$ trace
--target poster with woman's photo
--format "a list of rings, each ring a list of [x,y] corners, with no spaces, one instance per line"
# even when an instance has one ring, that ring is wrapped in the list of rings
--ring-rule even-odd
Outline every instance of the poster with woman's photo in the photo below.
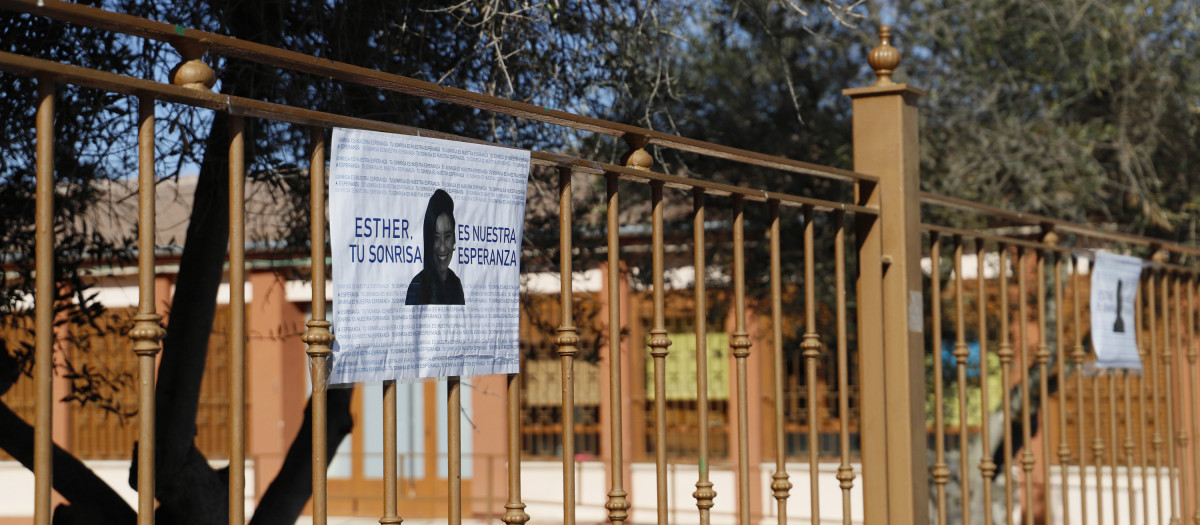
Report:
[[[333,130],[329,182],[334,352],[331,384],[513,373],[518,371],[520,253],[530,156],[528,151],[429,138],[347,129]]]

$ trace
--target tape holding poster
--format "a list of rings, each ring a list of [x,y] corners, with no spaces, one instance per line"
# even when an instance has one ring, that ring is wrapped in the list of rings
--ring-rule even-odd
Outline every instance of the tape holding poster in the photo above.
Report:
[[[330,165],[330,232],[332,257],[334,353],[330,384],[391,380],[405,380],[518,372],[520,254],[530,156],[528,151],[436,139],[335,128]]]
[[[1142,269],[1142,259],[1102,252],[1095,254],[1090,297],[1091,323],[1091,336],[1097,359],[1095,366],[1099,368],[1118,368],[1141,370],[1141,365],[1137,346],[1136,329],[1134,319],[1138,286]]]

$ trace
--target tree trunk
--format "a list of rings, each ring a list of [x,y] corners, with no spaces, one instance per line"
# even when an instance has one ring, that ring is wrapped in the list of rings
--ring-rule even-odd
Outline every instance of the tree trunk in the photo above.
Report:
[[[299,517],[312,493],[312,420],[311,397],[305,412],[304,422],[292,443],[280,471],[261,498],[250,525],[293,525]],[[353,427],[350,412],[350,403],[353,389],[348,388],[328,389],[327,445],[324,465],[328,466],[340,444]]]
[[[213,120],[196,188],[176,284],[158,376],[156,395],[156,495],[160,503],[158,514],[162,522],[183,524],[226,523],[228,509],[227,480],[212,469],[194,444],[199,395],[215,313],[217,292],[222,278],[228,240],[228,117],[218,111]],[[131,466],[132,485],[136,487],[136,461]]]

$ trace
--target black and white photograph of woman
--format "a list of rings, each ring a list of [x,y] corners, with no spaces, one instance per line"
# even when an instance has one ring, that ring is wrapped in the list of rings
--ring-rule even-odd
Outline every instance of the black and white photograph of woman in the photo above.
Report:
[[[431,196],[424,216],[423,235],[424,268],[410,282],[405,301],[405,305],[427,305],[432,304],[455,305],[463,305],[465,301],[461,281],[449,267],[454,257],[455,250],[456,222],[454,216],[454,202],[446,191],[438,189]]]

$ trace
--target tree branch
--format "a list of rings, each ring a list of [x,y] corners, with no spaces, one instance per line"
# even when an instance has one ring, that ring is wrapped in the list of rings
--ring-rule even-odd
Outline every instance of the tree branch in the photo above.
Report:
[[[293,525],[299,517],[312,493],[312,410],[311,397],[304,413],[304,421],[289,449],[281,469],[262,496],[249,525]],[[351,431],[353,424],[350,412],[352,388],[328,389],[327,432],[327,447],[324,465],[328,466],[341,442]]]
[[[53,488],[70,502],[70,506],[59,506],[55,514],[55,524],[65,522],[58,516],[88,516],[87,523],[96,524],[132,524],[136,522],[136,515],[132,508],[110,487],[76,457],[55,445],[53,452]],[[18,416],[4,403],[0,401],[0,428],[5,429],[0,434],[0,447],[28,469],[33,470],[34,440],[34,428]],[[65,523],[74,523],[74,520],[66,519]]]

